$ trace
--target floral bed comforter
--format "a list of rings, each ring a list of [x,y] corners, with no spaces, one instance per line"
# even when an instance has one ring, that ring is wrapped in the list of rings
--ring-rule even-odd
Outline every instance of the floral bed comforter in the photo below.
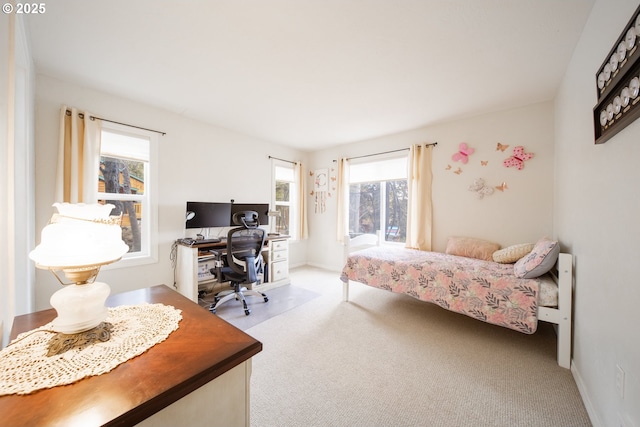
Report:
[[[341,275],[341,280],[346,283],[350,280],[398,293],[405,293],[418,299],[436,304],[443,308],[472,317],[479,320],[505,327],[527,334],[533,334],[537,328],[537,322],[539,282],[534,279],[521,279],[514,276],[512,264],[503,264],[458,256],[401,248],[373,247],[350,254]]]

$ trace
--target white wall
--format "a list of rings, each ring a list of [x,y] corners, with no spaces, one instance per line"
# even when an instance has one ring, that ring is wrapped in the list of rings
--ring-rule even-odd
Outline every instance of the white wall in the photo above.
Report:
[[[640,301],[640,245],[640,198],[637,186],[640,181],[640,121],[636,121],[604,144],[594,146],[592,110],[597,101],[595,74],[638,5],[637,0],[597,0],[575,51],[556,100],[556,185],[554,229],[564,247],[575,255],[575,296],[573,370],[594,425],[619,426],[619,416],[630,426],[640,426],[640,312],[638,308]],[[615,385],[616,363],[626,372],[624,398],[619,397]]]
[[[188,119],[180,115],[146,106],[129,100],[81,87],[45,76],[38,76],[36,102],[37,109],[36,126],[36,227],[39,243],[39,232],[53,214],[55,169],[60,107],[66,105],[86,110],[100,117],[166,132],[159,140],[159,164],[160,172],[158,201],[159,207],[159,263],[137,267],[103,269],[99,278],[110,285],[114,293],[160,284],[173,285],[173,273],[170,257],[172,243],[183,235],[186,200],[207,201],[270,202],[271,182],[264,176],[271,177],[271,161],[269,155],[294,161],[306,160],[301,152]],[[49,298],[60,286],[49,272],[37,270],[36,309],[50,308]],[[292,243],[292,264],[303,264],[305,242]]]
[[[553,107],[551,103],[542,103],[521,108],[463,119],[345,146],[330,148],[313,154],[312,168],[330,168],[336,165],[331,161],[342,157],[352,157],[408,147],[412,144],[438,142],[433,151],[433,251],[445,251],[449,236],[469,236],[493,241],[505,246],[518,243],[533,242],[544,236],[553,237]],[[310,222],[309,263],[338,271],[342,266],[342,248],[336,241],[336,200],[333,196],[329,201],[326,213],[314,214],[312,200],[310,204]],[[502,160],[512,155],[514,146],[523,145],[526,152],[533,152],[535,156],[520,171],[502,166]],[[508,188],[505,192],[496,191],[480,200],[468,188],[476,178],[483,178],[488,185],[496,186],[506,181]],[[452,161],[451,156],[457,151],[460,142],[465,142],[476,151],[470,157],[467,165]],[[496,151],[498,142],[511,146],[505,151]],[[453,173],[459,167],[463,170],[460,174]],[[484,167],[480,161],[488,161]]]

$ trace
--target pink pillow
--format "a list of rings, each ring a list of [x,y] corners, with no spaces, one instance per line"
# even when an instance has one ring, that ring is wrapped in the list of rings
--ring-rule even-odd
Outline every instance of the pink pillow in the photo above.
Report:
[[[550,271],[556,263],[560,250],[558,242],[544,238],[538,241],[530,253],[519,260],[514,265],[514,273],[516,277],[529,279],[538,277]]]
[[[499,244],[479,239],[467,237],[450,237],[446,249],[447,254],[472,258],[480,259],[488,261],[493,261],[492,257],[494,252],[501,248]]]

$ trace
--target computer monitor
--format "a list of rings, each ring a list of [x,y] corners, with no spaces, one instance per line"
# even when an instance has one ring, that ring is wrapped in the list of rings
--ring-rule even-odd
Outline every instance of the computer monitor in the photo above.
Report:
[[[228,227],[229,225],[231,213],[231,203],[209,202],[186,202],[186,229],[217,227]]]
[[[252,203],[254,204],[246,203],[233,203],[231,207],[231,213],[229,221],[230,225],[234,226],[232,217],[234,213],[242,211],[254,211],[258,213],[258,218],[260,225],[268,225],[269,216],[268,218],[269,207],[269,203]]]

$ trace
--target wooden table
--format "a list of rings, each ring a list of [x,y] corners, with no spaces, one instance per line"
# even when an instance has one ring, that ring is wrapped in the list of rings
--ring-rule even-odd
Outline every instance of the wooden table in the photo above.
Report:
[[[123,363],[107,374],[89,377],[69,385],[40,390],[28,395],[10,395],[0,397],[0,424],[8,426],[128,426],[140,423],[144,425],[249,425],[249,382],[251,370],[251,357],[263,350],[261,343],[168,287],[161,285],[111,296],[107,302],[107,306],[130,305],[145,303],[162,303],[183,310],[179,327],[163,342],[156,345],[143,354]],[[56,317],[55,309],[15,317],[11,336],[12,340],[20,333],[39,327]]]

